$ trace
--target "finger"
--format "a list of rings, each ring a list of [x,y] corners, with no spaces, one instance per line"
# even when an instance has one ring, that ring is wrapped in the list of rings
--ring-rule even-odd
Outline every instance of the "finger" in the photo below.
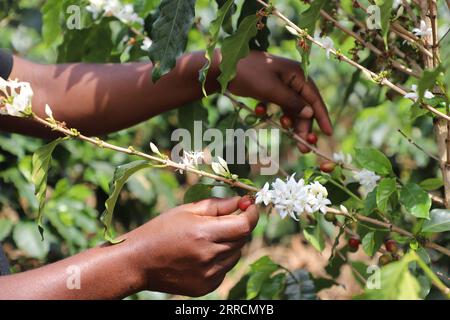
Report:
[[[286,83],[305,100],[306,100],[307,104],[311,105],[314,111],[316,119],[322,131],[326,134],[331,135],[332,133],[332,127],[326,106],[320,94],[320,93],[312,79],[306,80],[305,76],[301,67],[298,63],[293,64],[291,60],[282,60],[287,63],[280,64],[281,70],[279,70],[283,82]]]
[[[308,103],[300,94],[296,92],[284,83],[280,78],[277,77],[272,80],[273,85],[273,89],[269,92],[267,92],[267,100],[276,104],[282,107],[284,111],[287,115],[293,115],[297,116],[303,107]]]
[[[208,270],[206,277],[219,277],[219,278],[223,276],[233,268],[239,261],[241,257],[241,252],[242,251],[238,250],[222,258],[217,260],[218,261],[213,262],[213,265],[210,270]]]
[[[315,117],[317,121],[319,126],[324,133],[328,135],[332,135],[333,131],[332,125],[329,116],[326,106],[316,86],[310,78],[303,86],[300,91],[301,96],[310,104],[314,111]]]
[[[209,221],[208,227],[210,228],[212,236],[212,241],[217,242],[236,241],[244,239],[251,234],[252,230],[256,227],[259,218],[259,214],[256,205],[252,205],[247,208],[247,210],[238,215],[225,215]]]
[[[309,106],[305,106],[305,108],[301,111],[299,115],[299,119],[296,124],[295,131],[302,139],[306,140],[308,135],[312,128],[312,118],[314,114],[313,109]],[[298,143],[299,150],[303,153],[307,153],[311,150],[305,145],[301,143]]]
[[[206,199],[201,201],[188,204],[185,205],[185,209],[195,214],[205,216],[217,216],[228,215],[234,212],[238,209],[238,203],[241,197],[234,197],[232,198],[214,198]]]
[[[247,242],[247,240],[248,239],[244,238],[236,241],[232,241],[222,242],[217,243],[217,248],[218,256],[222,257],[227,255],[231,252],[242,249],[242,248]]]
[[[310,131],[312,127],[312,123],[311,119],[300,119],[297,124],[296,129],[296,133],[304,140],[306,140],[307,136]],[[311,151],[306,145],[299,142],[300,143],[297,143],[299,150],[303,153],[307,153]]]

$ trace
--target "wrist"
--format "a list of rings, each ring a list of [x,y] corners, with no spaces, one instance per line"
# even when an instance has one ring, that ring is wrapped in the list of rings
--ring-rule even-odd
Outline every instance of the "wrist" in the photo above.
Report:
[[[132,239],[129,239],[128,234],[123,236],[124,241],[122,243],[110,246],[112,250],[116,251],[118,269],[121,269],[120,276],[121,274],[120,280],[122,283],[122,287],[127,290],[126,295],[129,295],[141,291],[145,290],[147,285],[146,275],[145,271],[140,262],[139,257],[139,252],[141,251],[135,249]]]
[[[183,70],[183,65],[187,66],[184,79],[188,78],[197,87],[201,90],[201,83],[199,79],[200,74],[200,70],[204,67],[207,62],[204,51],[198,51],[189,54],[183,57],[180,64]],[[221,53],[219,49],[216,49],[211,59],[211,63],[207,75],[205,83],[205,88],[207,93],[210,94],[217,92],[220,88],[220,84],[217,80],[220,74],[220,69]],[[184,61],[182,60],[187,59]]]

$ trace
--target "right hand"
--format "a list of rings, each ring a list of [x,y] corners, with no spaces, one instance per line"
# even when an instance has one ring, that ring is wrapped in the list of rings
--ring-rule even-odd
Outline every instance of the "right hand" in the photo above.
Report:
[[[216,289],[222,282],[227,272],[233,268],[240,258],[242,248],[251,232],[257,224],[259,216],[255,205],[250,206],[246,211],[238,215],[229,215],[237,210],[240,197],[225,199],[207,199],[199,202],[182,205],[162,214],[139,228],[129,233],[126,241],[132,251],[133,263],[142,275],[144,288],[149,290],[191,296],[202,296]]]

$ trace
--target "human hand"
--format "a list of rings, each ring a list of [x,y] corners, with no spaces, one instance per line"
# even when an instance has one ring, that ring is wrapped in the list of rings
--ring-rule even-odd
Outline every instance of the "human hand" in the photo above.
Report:
[[[238,209],[239,197],[227,199],[209,199],[176,207],[157,217],[141,227],[133,231],[126,236],[128,245],[133,252],[133,264],[142,275],[144,289],[191,296],[202,296],[216,289],[223,280],[227,272],[233,268],[240,258],[242,248],[251,232],[256,225],[259,217],[256,206],[252,205],[239,215],[230,215]]]
[[[298,62],[292,60],[271,55],[265,52],[252,51],[247,57],[239,61],[237,68],[237,75],[230,83],[228,88],[234,95],[249,97],[265,102],[272,102],[282,107],[284,113],[294,120],[294,131],[301,137],[306,140],[307,136],[311,131],[313,118],[315,118],[319,126],[324,133],[328,135],[332,135],[332,125],[326,107],[320,94],[312,79],[306,80],[303,71]],[[299,143],[299,148],[301,152],[310,152],[309,148]]]

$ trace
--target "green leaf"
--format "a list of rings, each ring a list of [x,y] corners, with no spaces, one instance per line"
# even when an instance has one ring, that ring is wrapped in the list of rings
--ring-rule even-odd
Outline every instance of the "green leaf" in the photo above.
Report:
[[[450,210],[444,209],[435,209],[430,212],[430,220],[425,221],[425,222],[422,227],[422,232],[443,232],[450,231]]]
[[[103,63],[111,61],[110,56],[114,46],[112,39],[112,33],[109,19],[102,19],[101,23],[93,25],[91,28],[79,30],[70,30],[65,32],[63,41],[59,47],[58,45],[58,63],[73,62]]]
[[[432,204],[431,199],[428,193],[423,190],[419,185],[413,183],[409,183],[401,189],[400,196],[400,202],[403,204],[407,211],[411,213],[414,217],[420,218],[429,219],[429,212]]]
[[[390,21],[392,12],[392,8],[394,0],[380,0],[376,1],[376,3],[379,7],[380,8],[381,28],[381,33],[384,40],[385,46],[387,50],[387,39],[389,31],[390,25]]]
[[[235,285],[234,287],[230,289],[227,299],[230,300],[242,300],[246,299],[246,293],[248,281],[250,277],[250,274],[247,274],[241,278]]]
[[[367,195],[366,198],[364,205],[364,209],[363,211],[364,215],[370,215],[377,207],[377,188],[379,187],[377,187]]]
[[[227,88],[228,84],[236,75],[237,64],[239,60],[247,56],[250,53],[249,42],[257,33],[257,19],[256,15],[245,17],[235,33],[224,40],[222,48],[222,60],[220,64],[221,75],[219,76],[218,80],[221,85],[222,91],[223,93]]]
[[[214,186],[202,184],[196,184],[188,189],[185,194],[184,197],[184,203],[190,203],[200,201],[204,199],[206,199],[211,198],[212,194],[212,187]]]
[[[195,132],[196,126],[196,122],[201,122],[197,126],[197,128],[201,130],[205,129],[208,122],[208,111],[203,107],[202,103],[198,101],[189,104],[178,109],[177,113],[178,115],[178,127],[183,128],[189,131],[190,135],[190,139],[186,138],[189,141],[184,141],[184,136],[182,141],[183,145],[183,148],[189,151],[195,151],[193,150],[200,151],[202,148],[202,140],[198,139],[198,135],[202,132]],[[195,144],[199,144],[197,148]]]
[[[395,193],[397,191],[396,182],[395,178],[385,178],[380,181],[380,182],[377,188],[376,198],[377,206],[381,212],[385,212],[387,208],[391,195]]]
[[[316,292],[326,287],[333,285],[332,281],[323,278],[319,279],[313,279],[309,273],[309,272],[303,269],[298,269],[287,275],[286,280],[286,287],[284,293],[285,299],[290,300],[317,300]],[[319,287],[315,286],[319,284]]]
[[[208,43],[207,48],[205,52],[206,63],[200,71],[199,78],[202,84],[202,89],[205,96],[207,96],[205,85],[208,72],[211,65],[211,61],[217,44],[220,31],[221,27],[234,5],[234,0],[227,0],[220,8],[215,19],[211,22],[209,30],[208,39]]]
[[[284,273],[279,273],[268,279],[264,282],[260,291],[258,298],[260,300],[276,300],[281,299],[281,296],[285,287],[286,278],[286,274]]]
[[[0,241],[2,241],[7,237],[8,237],[11,231],[13,226],[13,222],[9,219],[5,218],[0,218]]]
[[[320,9],[321,11],[326,3],[326,0],[316,0],[311,3],[311,4],[309,8],[300,14],[299,18],[299,27],[303,29],[307,29],[309,34],[312,36],[314,35],[315,29],[316,24],[319,19],[320,15]]]
[[[249,279],[247,283],[247,299],[250,300],[256,298],[260,292],[263,285],[266,280],[269,279],[272,274],[279,269],[279,266],[271,260],[268,256],[264,256],[258,260],[250,266],[251,272]]]
[[[357,297],[358,299],[381,300],[415,300],[420,298],[419,294],[420,292],[420,285],[418,281],[410,272],[408,268],[409,264],[412,260],[412,256],[407,255],[397,262],[393,262],[380,269],[380,285],[379,289],[370,289],[366,287],[365,292],[362,296]]]
[[[371,231],[373,232],[369,232],[363,237],[362,241],[362,245],[364,250],[367,255],[371,257],[376,253],[383,243],[383,238],[384,240],[385,233],[381,232],[377,232]]]
[[[355,161],[363,168],[369,170],[384,176],[388,175],[393,174],[392,166],[389,160],[383,153],[378,150],[373,148],[368,147],[366,148],[356,148],[356,155]]]
[[[152,79],[155,82],[164,75],[168,73],[176,64],[176,60],[184,51],[187,43],[188,33],[195,17],[195,0],[163,0],[160,5],[159,9],[160,13],[159,17],[152,26],[151,36],[153,43],[149,51],[149,57],[153,63]]]
[[[325,245],[325,240],[319,224],[318,224],[314,227],[307,227],[303,229],[303,234],[305,238],[314,248],[320,252],[324,251]]]
[[[35,187],[35,194],[37,199],[39,203],[38,216],[37,220],[38,222],[38,226],[42,239],[44,231],[42,221],[43,215],[43,211],[45,204],[47,185],[47,179],[48,173],[51,163],[52,158],[52,154],[54,150],[59,143],[66,138],[58,138],[50,143],[41,147],[33,154],[32,163],[32,171],[31,178],[33,183]]]
[[[442,187],[443,186],[443,182],[442,179],[438,178],[432,178],[424,180],[418,184],[423,189],[427,191],[431,191],[436,190]]]
[[[252,50],[267,51],[269,45],[269,41],[270,31],[267,25],[267,17],[260,17],[260,22],[265,25],[262,29],[257,31],[257,35],[249,41],[249,45]],[[240,15],[237,22],[238,27],[244,19],[248,16],[257,14],[258,11],[264,8],[261,4],[256,1],[244,1],[241,10]]]
[[[58,0],[47,0],[43,6],[41,12],[42,10],[42,17],[43,23],[42,30],[42,34],[44,41],[48,46],[54,43],[62,32],[60,21],[61,12],[63,12],[63,7],[64,1]]]
[[[104,236],[106,240],[110,242],[115,243],[112,237],[111,230],[111,225],[114,209],[119,195],[124,185],[131,175],[143,169],[149,168],[155,166],[144,160],[139,160],[117,167],[115,171],[113,179],[110,185],[109,196],[105,203],[105,209],[101,216],[101,220],[104,225]]]
[[[309,8],[300,14],[299,19],[299,28],[306,29],[311,36],[315,36],[314,35],[316,24],[319,19],[320,15],[320,10],[322,10],[327,1],[323,0],[316,0],[311,3]],[[308,75],[308,67],[310,62],[309,58],[311,50],[311,41],[305,40],[308,46],[308,50],[305,50],[296,44],[297,49],[301,57],[301,62],[306,78]]]
[[[13,235],[13,239],[18,248],[24,251],[30,257],[38,259],[44,259],[49,251],[49,242],[45,239],[42,241],[39,233],[36,229],[34,223],[30,222],[19,222],[14,228]]]
[[[422,77],[419,80],[417,94],[418,92],[419,99],[422,99],[426,90],[428,89],[432,90],[436,84],[437,79],[442,72],[444,71],[442,66],[441,65],[432,70],[424,70]]]

